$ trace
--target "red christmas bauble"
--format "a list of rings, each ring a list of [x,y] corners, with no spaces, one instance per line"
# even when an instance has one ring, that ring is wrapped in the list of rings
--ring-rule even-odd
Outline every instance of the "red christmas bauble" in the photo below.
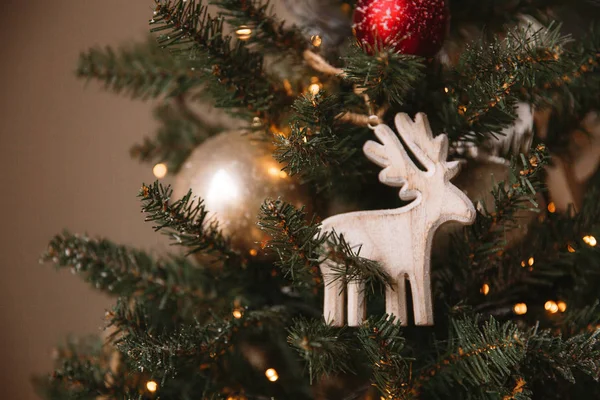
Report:
[[[371,53],[373,49],[379,48],[382,44],[394,48],[398,53],[417,55],[425,57],[434,55],[440,50],[448,30],[449,14],[445,0],[358,0],[353,17],[353,28],[358,41],[367,52]]]

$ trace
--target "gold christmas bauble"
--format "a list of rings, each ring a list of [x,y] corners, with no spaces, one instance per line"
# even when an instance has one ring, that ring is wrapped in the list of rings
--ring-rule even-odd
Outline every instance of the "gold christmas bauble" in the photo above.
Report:
[[[216,219],[224,234],[230,238],[234,249],[254,256],[262,255],[261,243],[270,238],[257,227],[257,218],[261,205],[266,198],[280,198],[298,207],[309,204],[309,197],[306,190],[294,179],[281,170],[282,166],[273,159],[271,144],[264,141],[252,140],[252,135],[239,130],[224,132],[207,140],[191,153],[176,177],[173,190],[173,199],[182,198],[191,189],[194,196],[203,199],[210,218]]]

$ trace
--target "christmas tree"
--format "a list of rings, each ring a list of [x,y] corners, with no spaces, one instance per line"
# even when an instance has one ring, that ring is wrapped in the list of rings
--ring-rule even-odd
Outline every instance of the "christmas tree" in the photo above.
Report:
[[[171,172],[177,180],[173,188],[157,182],[142,185],[138,195],[145,220],[179,247],[171,254],[155,254],[94,237],[64,232],[53,237],[42,259],[75,272],[94,287],[115,297],[115,306],[106,312],[106,335],[69,341],[58,349],[55,372],[35,380],[41,396],[48,399],[558,399],[600,398],[600,311],[598,289],[600,282],[600,220],[599,123],[595,114],[600,104],[600,30],[592,24],[600,9],[594,2],[433,0],[283,1],[281,5],[298,23],[284,22],[265,0],[210,0],[210,6],[197,0],[156,0],[150,20],[151,39],[138,45],[119,48],[93,48],[81,54],[77,76],[103,83],[108,90],[137,99],[158,99],[155,116],[161,125],[156,135],[131,149],[132,157],[152,164],[158,179]],[[209,104],[228,111],[241,129],[224,128],[197,111],[197,104]]]

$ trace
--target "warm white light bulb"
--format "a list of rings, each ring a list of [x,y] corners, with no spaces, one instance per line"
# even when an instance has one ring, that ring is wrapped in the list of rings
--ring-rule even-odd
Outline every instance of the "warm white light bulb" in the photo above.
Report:
[[[559,307],[557,303],[556,302],[552,300],[548,300],[545,304],[544,306],[545,310],[549,311],[552,314],[556,313],[559,311]]]
[[[150,392],[154,392],[157,390],[158,386],[156,382],[154,381],[149,381],[146,383],[146,387]]]
[[[490,286],[486,283],[485,282],[480,290],[481,293],[485,295],[489,294],[490,290]]]
[[[153,168],[153,174],[154,174],[156,178],[161,179],[165,177],[167,173],[168,170],[166,165],[163,163],[157,163]]]
[[[275,369],[271,368],[270,368],[265,371],[265,375],[269,381],[273,382],[277,381],[279,377],[277,372]]]
[[[590,235],[587,235],[583,237],[583,241],[591,247],[595,247],[597,245],[597,241],[595,237]]]
[[[527,313],[527,305],[524,303],[518,303],[514,305],[513,310],[517,315],[523,315]]]
[[[239,40],[245,41],[246,40],[250,39],[250,38],[252,34],[252,30],[248,27],[244,25],[241,25],[235,32]]]
[[[320,85],[317,83],[313,83],[309,85],[308,90],[313,96],[316,96],[319,92],[321,89]]]

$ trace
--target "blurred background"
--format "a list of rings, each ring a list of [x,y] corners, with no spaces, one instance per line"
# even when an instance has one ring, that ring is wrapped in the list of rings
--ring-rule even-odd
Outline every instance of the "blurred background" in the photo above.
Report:
[[[150,166],[140,164],[129,157],[128,148],[154,132],[155,126],[151,116],[151,105],[107,93],[95,84],[86,85],[75,78],[74,72],[80,51],[99,45],[118,45],[144,40],[148,33],[148,20],[152,14],[153,0],[78,0],[31,0],[27,1],[5,0],[1,2],[4,20],[0,27],[4,44],[0,58],[0,156],[1,186],[0,207],[3,226],[0,243],[0,386],[3,398],[29,400],[36,398],[29,380],[35,374],[46,374],[52,369],[52,348],[69,334],[80,335],[98,333],[103,325],[104,312],[113,301],[95,292],[78,278],[64,271],[57,272],[49,265],[39,265],[38,258],[51,237],[63,229],[106,237],[114,241],[156,251],[165,250],[166,244],[143,220],[136,195],[142,183],[155,180]],[[281,14],[282,0],[273,2],[279,15],[289,20],[289,15]],[[554,181],[555,190],[563,191],[565,180]]]
[[[68,335],[98,334],[101,330],[105,310],[111,306],[113,300],[94,291],[77,277],[65,271],[56,272],[51,265],[40,265],[38,259],[52,236],[62,230],[106,237],[116,242],[161,252],[167,249],[166,242],[143,221],[137,196],[141,183],[155,181],[151,166],[141,164],[129,157],[129,147],[154,133],[156,127],[151,115],[152,105],[108,93],[95,83],[87,85],[74,75],[80,51],[96,46],[127,44],[146,39],[154,2],[150,0],[78,0],[32,0],[26,1],[0,0],[5,20],[0,28],[4,43],[0,59],[0,160],[2,194],[0,198],[3,225],[0,237],[0,386],[3,399],[36,400],[30,380],[32,376],[51,372],[53,347]],[[221,113],[212,112],[215,118],[224,118]],[[276,10],[282,7],[275,0]]]
[[[91,290],[78,278],[68,273],[56,272],[51,265],[39,265],[38,258],[52,235],[64,229],[105,236],[115,241],[153,249],[160,239],[143,220],[136,195],[142,182],[153,182],[152,169],[129,158],[129,147],[154,129],[149,105],[103,92],[96,84],[85,85],[74,77],[79,52],[95,45],[126,43],[146,38],[148,17],[152,14],[152,1],[32,0],[28,1],[4,0],[0,3],[5,20],[0,28],[4,43],[0,60],[0,167],[2,171],[0,205],[3,223],[0,244],[0,386],[3,399],[36,399],[29,380],[32,375],[51,371],[51,354],[53,346],[69,334],[97,333],[103,324],[104,311],[112,301]]]

